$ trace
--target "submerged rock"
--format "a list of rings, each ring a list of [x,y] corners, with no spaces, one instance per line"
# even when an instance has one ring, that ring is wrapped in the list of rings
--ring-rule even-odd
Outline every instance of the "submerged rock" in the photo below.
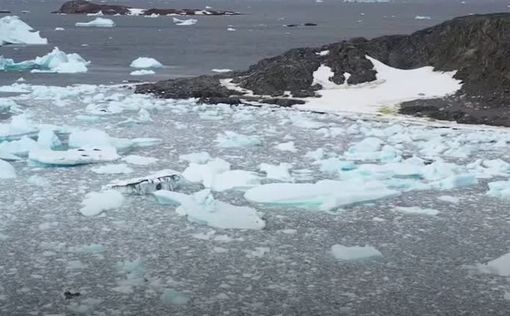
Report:
[[[238,12],[230,11],[211,10],[187,9],[156,9],[158,8],[144,9],[135,8],[128,6],[120,5],[98,4],[83,0],[72,0],[64,3],[59,10],[53,12],[51,13],[66,14],[92,14],[115,15],[141,15],[145,16],[164,15],[238,15]]]
[[[288,106],[302,102],[301,98],[318,96],[318,91],[323,88],[321,84],[314,82],[314,73],[321,67],[329,68],[333,74],[326,79],[338,86],[377,82],[377,72],[371,57],[393,68],[410,69],[432,66],[435,71],[447,72],[456,71],[454,78],[462,82],[462,86],[455,94],[428,100],[417,95],[418,101],[404,102],[399,110],[403,113],[428,116],[441,119],[455,120],[465,123],[479,123],[510,126],[510,109],[506,105],[510,97],[510,78],[507,74],[510,67],[510,60],[506,57],[510,46],[510,12],[460,17],[409,35],[392,35],[372,39],[356,38],[315,48],[304,48],[292,49],[281,55],[262,60],[245,71],[219,75],[167,80],[138,86],[136,93],[152,93],[164,98],[197,98],[206,103],[251,104],[258,102],[281,104]],[[229,79],[229,85],[219,81]]]

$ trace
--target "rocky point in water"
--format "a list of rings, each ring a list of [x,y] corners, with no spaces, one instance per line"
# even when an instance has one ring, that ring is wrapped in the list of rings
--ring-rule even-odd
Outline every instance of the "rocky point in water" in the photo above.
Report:
[[[510,12],[459,17],[409,35],[396,35],[384,36],[368,40],[364,38],[356,38],[315,48],[300,48],[290,50],[279,56],[262,60],[245,71],[192,78],[164,80],[156,83],[139,85],[135,91],[139,93],[151,93],[163,98],[198,98],[202,103],[252,104],[256,102],[270,103],[288,106],[303,103],[298,98],[317,96],[316,92],[322,88],[320,84],[314,84],[313,74],[321,64],[330,67],[334,74],[329,80],[337,84],[342,84],[346,81],[350,85],[375,81],[377,73],[367,55],[395,68],[411,69],[432,65],[436,71],[456,71],[454,78],[462,81],[462,88],[453,95],[442,98],[405,102],[400,105],[399,111],[403,113],[468,123],[510,126],[510,75],[510,59],[508,55],[510,48]],[[224,85],[226,80],[237,85]],[[344,73],[351,73],[349,78],[344,77]]]
[[[64,3],[59,10],[52,12],[59,14],[92,14],[115,15],[143,15],[147,16],[154,15],[239,15],[240,13],[232,11],[227,11],[204,9],[156,9],[158,8],[144,9],[135,8],[128,6],[120,5],[98,4],[83,0],[72,0]]]

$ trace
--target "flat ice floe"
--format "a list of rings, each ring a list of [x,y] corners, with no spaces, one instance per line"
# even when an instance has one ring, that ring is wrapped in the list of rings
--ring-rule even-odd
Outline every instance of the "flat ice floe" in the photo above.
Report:
[[[176,211],[179,214],[187,217],[189,221],[205,224],[215,228],[230,229],[262,229],[265,225],[265,221],[261,219],[257,211],[252,208],[244,206],[235,206],[221,201],[215,200],[210,190],[204,190],[191,195],[184,194],[170,191],[161,190],[153,193],[160,203],[169,204],[178,204]]]
[[[120,157],[114,147],[89,146],[86,146],[75,149],[71,149],[64,151],[57,151],[46,149],[37,149],[29,152],[29,159],[34,162],[45,165],[62,166],[74,166],[79,165],[114,161],[119,159]]]
[[[341,245],[340,244],[336,244],[331,247],[331,252],[334,258],[338,260],[346,261],[353,260],[353,261],[358,260],[368,259],[382,256],[381,252],[375,248],[371,246],[354,246],[350,247]]]
[[[454,93],[462,87],[460,81],[453,78],[455,72],[434,72],[432,66],[409,70],[404,70],[390,67],[373,58],[366,56],[372,62],[377,73],[377,81],[355,85],[337,85],[328,79],[334,74],[328,66],[321,65],[314,74],[314,82],[322,85],[324,89],[317,91],[321,98],[305,98],[306,104],[302,105],[296,105],[295,107],[301,109],[330,112],[376,113],[386,107],[391,109],[403,102],[418,99],[426,99],[446,96]]]
[[[175,18],[174,16],[173,21],[174,23],[179,26],[187,26],[194,25],[199,21],[196,19],[183,19]]]
[[[142,76],[149,75],[153,75],[156,73],[152,70],[140,69],[141,70],[137,70],[130,72],[131,77],[132,76]]]
[[[7,16],[0,19],[0,45],[11,44],[39,45],[43,45],[48,43],[47,39],[40,36],[38,31],[34,31],[31,26],[22,21],[19,17],[15,16]]]
[[[124,198],[122,194],[117,191],[109,190],[110,191],[96,192],[91,192],[87,194],[85,198],[82,202],[82,207],[80,210],[81,214],[85,216],[95,216],[105,211],[114,209],[118,208],[123,204]]]
[[[375,181],[369,181],[362,183],[358,181],[346,181],[322,180],[313,184],[307,183],[275,183],[262,185],[249,190],[244,195],[247,200],[252,202],[280,206],[291,206],[315,210],[329,211],[356,203],[361,203],[399,195],[398,191],[387,188],[383,183]]]
[[[26,71],[30,71],[33,73],[80,73],[87,72],[87,66],[91,63],[75,53],[67,54],[55,47],[53,51],[42,57],[37,57],[33,60],[28,60],[20,62],[16,62],[12,59],[5,58],[0,55],[0,71],[19,72]]]
[[[482,272],[494,274],[505,277],[510,277],[510,253],[508,253],[501,256],[484,264],[477,265],[481,272]]]
[[[101,27],[110,28],[115,26],[115,22],[113,20],[106,18],[101,18],[100,17],[88,22],[79,22],[75,23],[75,26],[80,27]]]
[[[261,141],[259,136],[253,135],[247,135],[241,134],[231,131],[225,131],[222,133],[217,135],[216,142],[219,147],[225,148],[248,147],[261,145]]]

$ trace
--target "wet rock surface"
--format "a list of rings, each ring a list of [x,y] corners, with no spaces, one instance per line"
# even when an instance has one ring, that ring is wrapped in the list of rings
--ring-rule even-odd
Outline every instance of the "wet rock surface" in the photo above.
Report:
[[[105,15],[238,15],[239,13],[232,11],[211,10],[189,9],[160,9],[156,8],[146,9],[142,9],[139,14],[135,14],[131,11],[132,7],[121,5],[98,4],[83,0],[76,0],[70,1],[64,3],[59,10],[53,12],[53,13],[66,14],[95,14],[101,12]]]
[[[293,49],[281,55],[260,61],[245,71],[229,74],[233,83],[258,95],[291,99],[317,96],[316,91],[322,88],[319,84],[313,85],[313,73],[323,64],[331,68],[334,73],[330,80],[337,84],[343,84],[346,80],[344,73],[350,73],[347,83],[352,85],[376,80],[377,73],[367,55],[395,68],[412,69],[432,65],[436,71],[457,71],[455,78],[462,81],[463,87],[456,95],[439,100],[422,100],[404,103],[400,111],[405,114],[422,115],[440,119],[455,120],[464,123],[482,123],[492,125],[510,125],[510,118],[507,114],[510,110],[506,105],[510,95],[510,84],[508,51],[510,47],[510,13],[496,13],[496,14],[474,15],[456,18],[433,27],[422,30],[409,35],[397,35],[385,36],[372,39],[358,38],[322,46],[318,48],[303,48]],[[161,97],[170,98],[207,97],[213,103],[215,100],[233,102],[229,99],[232,95],[236,101],[243,92],[228,89],[218,82],[225,76],[203,76],[194,78],[166,80],[151,84],[140,85],[137,89],[137,93],[154,93]],[[295,101],[289,100],[285,105],[291,105]]]

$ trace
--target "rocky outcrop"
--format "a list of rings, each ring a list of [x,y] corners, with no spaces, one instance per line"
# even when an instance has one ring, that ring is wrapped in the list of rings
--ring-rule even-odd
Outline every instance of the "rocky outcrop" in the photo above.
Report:
[[[290,93],[294,98],[314,96],[321,86],[313,83],[313,73],[322,64],[330,67],[335,74],[330,80],[340,85],[346,80],[344,73],[350,73],[347,84],[357,84],[376,80],[376,73],[370,60],[365,57],[370,56],[396,68],[411,69],[426,66],[432,66],[439,71],[457,71],[455,78],[462,81],[463,85],[456,95],[441,99],[413,101],[402,104],[400,112],[407,114],[422,115],[442,119],[455,120],[466,123],[478,123],[504,125],[510,126],[510,39],[510,13],[499,14],[473,15],[454,19],[409,35],[399,35],[385,36],[369,40],[362,38],[357,38],[316,48],[306,48],[294,49],[274,58],[265,59],[252,66],[246,71],[228,74],[239,87],[250,90],[257,95],[266,95],[273,99],[284,98]],[[219,84],[220,76],[203,76],[196,78],[169,80],[137,87],[138,93],[154,93],[159,96],[175,98],[195,96],[201,98],[208,94],[211,100],[244,99],[240,89],[231,90]],[[290,98],[287,105],[293,102]]]
[[[148,9],[139,9],[127,6],[121,5],[98,4],[83,0],[72,0],[74,1],[69,1],[63,4],[59,10],[53,12],[53,13],[64,14],[97,14],[100,12],[105,15],[238,15],[238,12],[230,11],[209,10],[209,9],[204,10],[198,9],[158,9],[154,8]]]

